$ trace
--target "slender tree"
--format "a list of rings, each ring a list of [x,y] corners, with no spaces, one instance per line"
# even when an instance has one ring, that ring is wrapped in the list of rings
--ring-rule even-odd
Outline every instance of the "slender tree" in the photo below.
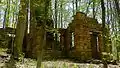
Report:
[[[35,39],[37,39],[36,44],[38,45],[37,54],[37,64],[36,68],[41,68],[41,64],[43,56],[44,51],[43,53],[44,48],[46,45],[46,31],[47,27],[46,29],[47,23],[48,18],[49,20],[50,14],[49,13],[51,0],[39,0],[41,1],[37,3],[42,4],[44,5],[38,5],[40,6],[36,7],[36,9],[38,13],[39,14],[35,14],[37,22],[37,27],[36,25],[36,28],[40,30],[36,32],[38,33],[36,33],[38,37]],[[37,8],[41,8],[41,9],[37,9]],[[40,10],[42,9],[43,11]],[[40,25],[38,25],[39,24],[40,22]],[[38,18],[37,19],[37,17],[38,17]],[[39,31],[40,31],[40,32],[39,33]]]
[[[55,29],[57,29],[57,22],[58,18],[57,20],[58,16],[57,18],[58,10],[57,8],[58,4],[58,0],[55,0]],[[55,49],[57,45],[57,34],[55,32]]]
[[[105,15],[106,17],[105,12],[104,0],[101,0],[101,4],[102,12],[102,32],[103,30],[102,34],[103,38],[103,44],[105,50],[105,29],[104,31],[105,27]]]
[[[4,16],[3,27],[4,29],[7,25],[8,27],[9,20],[9,16],[10,12],[9,14],[10,10],[10,0],[8,0],[7,3],[7,7],[6,7]]]
[[[118,25],[115,25],[119,27],[115,27],[118,29],[117,31],[116,29],[116,38],[118,38],[118,35],[120,32],[119,33],[118,30],[119,30],[120,31],[120,9],[119,4],[119,0],[114,0],[115,4],[116,9],[115,7],[116,10],[117,20],[118,23],[115,23]],[[119,48],[118,48],[120,43],[117,43],[118,41],[116,39],[116,41],[117,45],[116,43],[117,47],[117,59],[119,62],[119,57],[118,52]]]
[[[101,0],[101,4],[102,12],[102,29],[103,33],[102,31],[103,40],[102,43],[103,41],[104,51],[106,51],[105,38],[105,15],[106,17],[105,12],[106,14],[105,9],[104,0]],[[104,68],[108,68],[108,67],[105,59],[104,62]]]
[[[75,4],[76,2],[76,11],[78,11],[78,0],[76,0]]]
[[[86,15],[89,11],[89,8],[91,3],[93,2],[91,0],[90,2],[89,0],[88,5],[86,9]],[[93,14],[94,12],[94,7],[93,9]]]
[[[118,27],[120,31],[120,10],[119,4],[119,0],[113,0],[115,1],[116,11],[117,9],[117,13],[118,17],[117,15],[118,21],[118,25],[119,27]]]
[[[63,15],[62,10],[63,12],[63,5],[62,7],[63,2],[61,0],[60,10],[61,8],[61,14],[60,12],[61,16],[61,28],[63,28],[63,23],[62,19]]]
[[[73,15],[74,17],[74,12],[75,14],[74,9],[74,0],[72,2],[73,9],[72,13],[73,11]]]
[[[23,45],[22,49],[23,47],[22,51],[26,53],[27,44],[27,40],[28,30],[29,18],[29,8],[30,10],[29,6],[30,2],[29,0],[26,0],[26,14],[27,12],[26,17],[26,22],[25,33],[23,43]]]
[[[6,7],[5,11],[3,23],[3,28],[5,28],[6,20],[7,13],[7,9]]]
[[[95,20],[95,0],[93,0],[93,17]]]

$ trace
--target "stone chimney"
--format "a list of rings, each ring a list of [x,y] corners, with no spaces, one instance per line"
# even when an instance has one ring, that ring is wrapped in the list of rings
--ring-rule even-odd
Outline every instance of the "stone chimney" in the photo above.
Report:
[[[78,19],[82,19],[87,15],[84,13],[80,12],[76,12],[76,15],[74,15],[74,19],[76,20]]]

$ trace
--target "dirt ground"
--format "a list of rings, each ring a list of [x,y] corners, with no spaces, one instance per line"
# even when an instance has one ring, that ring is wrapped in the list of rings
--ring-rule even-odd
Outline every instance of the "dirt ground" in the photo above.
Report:
[[[10,68],[11,65],[13,67],[11,68],[36,68],[36,65],[37,63],[35,59],[25,58],[22,59],[22,61],[18,61],[12,64],[11,63],[13,62],[10,61],[10,57],[11,55],[6,53],[6,50],[4,49],[0,49],[0,68]],[[75,63],[71,61],[65,60],[56,60],[54,61],[43,61],[42,63],[42,67],[40,68],[104,68],[103,65],[104,64],[99,64],[85,63]],[[120,68],[120,64],[116,65],[108,64],[108,68]]]

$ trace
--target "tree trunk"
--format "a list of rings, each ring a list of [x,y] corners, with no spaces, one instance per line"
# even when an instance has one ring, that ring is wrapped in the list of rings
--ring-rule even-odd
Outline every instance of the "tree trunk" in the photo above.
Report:
[[[7,9],[6,7],[5,11],[3,23],[3,28],[5,28],[6,20],[7,13]]]
[[[118,23],[119,27],[118,27],[120,31],[120,9],[119,4],[119,0],[114,0],[115,2],[115,4],[118,16]]]
[[[42,8],[40,9],[44,10],[39,12],[37,17],[41,16],[38,20],[36,17],[37,23],[36,29],[40,30],[37,32],[37,38],[36,45],[38,46],[37,49],[37,64],[36,68],[41,68],[41,64],[43,57],[43,55],[44,51],[43,53],[44,47],[45,45],[46,47],[46,26],[47,22],[46,22],[49,17],[50,14],[48,12],[50,8],[49,9],[50,4],[50,0],[42,0],[40,1],[44,4],[44,8],[42,5],[37,8]],[[38,9],[38,11],[39,11],[39,10]],[[38,25],[39,24],[41,25]]]
[[[76,13],[78,10],[78,0],[76,0]]]
[[[119,4],[119,0],[114,0],[115,2],[115,4],[117,12],[118,26],[118,30],[120,31],[120,9]],[[119,61],[118,49],[120,48],[118,48],[119,44],[118,43],[116,49],[117,47],[117,60]],[[115,34],[119,34],[120,32],[116,31],[117,33]],[[118,36],[117,37],[118,39]]]
[[[93,0],[93,17],[95,20],[95,0]]]
[[[105,41],[105,15],[106,17],[105,12],[104,0],[101,0],[101,4],[102,12],[102,32],[103,30],[102,34],[103,38],[103,42],[104,52],[106,50]]]
[[[55,29],[57,29],[57,13],[58,15],[57,4],[58,6],[57,0],[55,0]],[[56,48],[57,44],[57,34],[55,32],[55,44],[53,48]]]
[[[40,27],[41,32],[36,32],[40,35],[40,39],[39,37],[36,39],[40,40],[36,43],[40,43],[38,42],[41,41],[40,45],[41,44],[39,48],[38,46],[37,53],[37,64],[36,68],[41,68],[41,66],[43,55],[43,51],[44,49],[43,48],[46,44],[46,34],[45,27],[43,25],[41,26]]]
[[[18,23],[17,22],[16,35],[14,45],[14,58],[15,58],[19,59],[17,58],[21,57],[22,53],[22,47],[24,35],[26,26],[26,13],[27,15],[26,8],[26,4],[22,4],[25,3],[25,0],[21,0],[20,3],[21,8],[19,12]]]
[[[103,41],[102,40],[103,43],[104,51],[106,51],[105,38],[105,15],[106,17],[105,12],[104,0],[101,0],[101,4],[102,12],[102,29],[103,33],[102,31]],[[104,68],[108,68],[106,61],[107,60],[102,61],[104,62]]]
[[[22,49],[23,47],[22,51],[25,53],[26,53],[26,49],[28,44],[27,43],[28,31],[28,27],[29,17],[28,19],[29,15],[28,17],[29,13],[29,2],[30,4],[29,0],[26,0],[26,8],[27,8],[26,12],[27,10],[26,14],[27,12],[26,19],[26,24],[24,37],[23,42],[23,44]]]
[[[60,12],[61,16],[61,28],[63,28],[63,24],[62,20],[63,14],[62,15],[63,8],[62,4],[64,3],[62,1],[60,6],[61,10],[61,14]]]
[[[73,11],[73,15],[74,17],[74,12],[75,14],[74,9],[74,0],[72,1]]]
[[[4,18],[3,23],[3,28],[5,28],[8,24],[9,20],[9,16],[10,6],[10,0],[7,1],[7,6],[5,10]]]

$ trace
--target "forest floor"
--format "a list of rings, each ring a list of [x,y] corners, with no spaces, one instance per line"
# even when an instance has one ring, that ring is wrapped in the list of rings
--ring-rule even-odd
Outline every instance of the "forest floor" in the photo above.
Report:
[[[10,61],[10,57],[11,55],[6,53],[6,50],[8,49],[4,49],[0,48],[0,68],[36,68],[36,65],[37,63],[35,59],[25,58],[21,61],[17,61],[13,62]],[[54,61],[43,61],[42,63],[42,67],[40,68],[104,68],[103,65],[104,64],[99,64],[85,63],[76,63],[71,61],[65,60],[56,60]],[[120,68],[120,64],[116,65],[108,64],[108,68]]]

